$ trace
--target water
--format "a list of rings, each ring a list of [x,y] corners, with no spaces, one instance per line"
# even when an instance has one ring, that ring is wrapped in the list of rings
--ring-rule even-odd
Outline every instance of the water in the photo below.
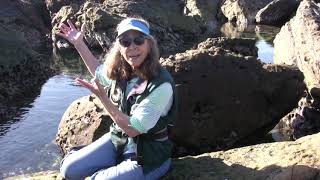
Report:
[[[261,25],[239,26],[235,26],[231,23],[225,23],[225,24],[221,26],[220,30],[223,36],[234,38],[252,38],[256,40],[256,44],[255,44],[258,49],[258,60],[259,58],[262,62],[269,63],[273,63],[273,41],[276,35],[280,30],[280,28],[271,26]]]
[[[51,170],[58,169],[61,156],[56,145],[52,143],[55,137],[61,117],[67,108],[72,102],[80,97],[90,94],[88,90],[82,87],[75,86],[73,81],[74,77],[66,75],[58,75],[49,79],[43,86],[40,95],[29,105],[21,110],[23,113],[13,121],[9,121],[4,124],[1,124],[0,126],[5,127],[6,131],[0,137],[0,178],[18,174],[34,172],[44,170]]]

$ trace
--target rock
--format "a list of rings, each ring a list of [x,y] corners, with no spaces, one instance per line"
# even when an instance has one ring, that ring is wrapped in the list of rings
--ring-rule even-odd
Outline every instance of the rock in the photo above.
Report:
[[[50,62],[46,56],[41,55],[34,51],[32,49],[22,32],[16,31],[0,26],[0,75],[1,79],[0,84],[0,121],[4,122],[17,115],[20,107],[25,105],[25,101],[29,102],[39,95],[42,85],[53,72],[50,68]]]
[[[309,93],[298,102],[298,107],[293,110],[287,115],[281,119],[279,123],[274,128],[274,132],[280,140],[295,140],[300,138],[304,136],[314,134],[320,132],[320,109],[319,102],[320,98],[318,97],[319,93],[319,88],[312,88]]]
[[[185,14],[192,17],[197,18],[197,17],[201,18],[203,22],[205,22],[210,33],[211,32],[215,32],[217,29],[218,24],[219,24],[216,18],[217,12],[218,14],[219,2],[221,1],[217,0],[213,0],[215,1],[209,0],[204,1],[202,0],[187,0],[185,5],[184,14]]]
[[[224,16],[228,19],[228,21],[236,23],[238,25],[246,25],[253,24],[255,21],[255,17],[258,11],[272,1],[272,0],[223,0],[221,4],[221,11]]]
[[[317,4],[313,1],[307,0],[303,0],[300,4],[295,17],[294,17],[287,23],[282,27],[280,33],[276,37],[274,41],[274,63],[280,64],[282,63],[292,65],[297,65],[298,67],[303,73],[305,77],[305,81],[309,89],[316,84],[320,84],[320,63],[319,65],[320,48],[319,44],[320,40],[320,34],[319,30],[320,26],[320,9],[319,4]]]
[[[201,152],[216,150],[231,147],[239,140],[248,136],[259,129],[262,134],[271,129],[279,119],[285,115],[293,109],[301,96],[305,87],[301,72],[294,67],[265,64],[257,60],[255,57],[249,56],[244,57],[224,48],[209,45],[215,41],[208,39],[198,49],[190,50],[162,60],[162,64],[170,71],[176,81],[179,98],[179,117],[176,121],[175,128],[172,136],[176,143],[192,149],[193,148]],[[261,130],[269,125],[272,127]],[[211,47],[206,49],[201,47]],[[235,38],[234,41],[240,41]]]
[[[100,137],[104,134],[109,131],[109,125],[113,122],[108,115],[106,111],[101,103],[94,95],[82,97],[78,100],[74,101],[69,107],[64,114],[60,122],[58,130],[55,141],[65,154],[73,147],[76,146],[86,145],[89,144]]]
[[[192,46],[194,42],[196,42],[203,38],[205,35],[214,31],[214,25],[212,19],[214,15],[204,15],[203,18],[197,19],[183,14],[183,4],[179,1],[168,1],[165,3],[158,1],[127,1],[123,0],[117,1],[109,0],[102,3],[96,3],[88,1],[81,5],[79,9],[75,8],[67,13],[63,13],[64,9],[62,7],[53,19],[52,24],[55,30],[52,31],[53,37],[57,29],[58,25],[66,19],[71,18],[78,28],[84,21],[87,24],[85,37],[90,47],[99,48],[107,51],[110,47],[115,38],[114,32],[118,23],[124,18],[133,15],[141,16],[150,22],[151,28],[151,32],[156,38],[158,42],[161,54],[165,56],[176,52],[180,52]],[[55,44],[61,37],[56,37],[53,40]],[[70,5],[66,7],[77,7],[80,5]],[[213,2],[212,8],[216,7]],[[207,24],[203,23],[207,20]],[[209,7],[206,11],[209,11]],[[163,11],[164,8],[167,11]]]
[[[14,1],[6,0],[2,0],[0,3],[0,26],[2,26],[2,29],[7,29],[11,31],[21,32],[21,36],[28,42],[28,47],[36,51],[40,52],[46,50],[51,47],[47,43],[48,41],[46,35],[49,34],[50,24],[49,17],[49,13],[45,10],[45,6],[44,2],[42,2],[35,0]]]
[[[173,159],[172,163],[172,167],[162,180],[184,180],[188,179],[203,180],[208,179],[212,180],[231,179],[261,180],[259,179],[273,180],[275,179],[280,180],[295,179],[297,180],[312,179],[318,180],[320,171],[320,156],[319,149],[320,133],[308,136],[292,142],[278,142],[245,147],[233,149],[227,151],[223,151],[207,153],[196,156],[189,156]],[[62,179],[58,172],[47,171],[49,172],[44,172],[13,177],[5,178],[5,180],[21,179],[38,180],[60,180]]]
[[[294,179],[298,180],[307,179],[319,179],[320,168],[320,156],[319,149],[320,133],[313,135],[304,137],[294,142],[281,142],[262,144],[223,151],[207,153],[197,156],[188,156],[179,158],[173,160],[172,168],[168,174],[162,179],[165,180],[173,179],[177,180],[190,179],[195,179],[199,180],[206,179],[214,180],[229,179],[239,179],[258,180],[262,179],[271,180],[283,180]]]
[[[295,11],[297,8],[300,2],[300,0],[274,0],[271,2],[263,8],[258,11],[255,18],[257,23],[261,24],[270,25],[281,25],[285,23]]]

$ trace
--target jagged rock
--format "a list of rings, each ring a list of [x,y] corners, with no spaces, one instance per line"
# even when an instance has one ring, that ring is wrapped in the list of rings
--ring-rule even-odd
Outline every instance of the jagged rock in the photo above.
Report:
[[[320,26],[320,8],[318,4],[311,0],[305,0],[300,3],[296,13],[296,16],[287,23],[282,27],[280,33],[276,37],[274,41],[274,62],[279,64],[282,63],[293,65],[297,65],[298,67],[303,73],[305,77],[305,81],[309,89],[315,84],[320,84],[320,63],[319,65],[320,47],[319,43],[320,41],[320,34],[319,30]]]
[[[210,180],[233,179],[260,180],[260,179],[273,180],[301,180],[312,179],[319,180],[320,168],[320,156],[319,149],[320,133],[308,136],[292,142],[278,142],[245,147],[223,151],[208,153],[196,156],[189,156],[173,159],[171,170],[161,180]],[[62,179],[58,172],[49,171],[35,174],[28,174],[20,176],[5,178],[5,180],[21,179],[38,180],[60,180]]]
[[[287,115],[280,120],[280,121],[275,127],[273,131],[277,133],[277,138],[280,140],[295,140],[304,136],[320,132],[320,104],[319,100],[320,100],[319,96],[320,88],[311,88],[310,93],[306,93],[306,96],[301,99],[298,104],[298,107],[293,110]]]
[[[212,31],[203,21],[203,19],[197,19],[183,14],[184,5],[179,1],[168,1],[165,3],[158,1],[127,1],[123,0],[117,1],[109,0],[102,3],[87,2],[80,6],[79,10],[75,8],[67,13],[62,13],[63,9],[62,7],[53,19],[57,19],[51,23],[54,28],[52,32],[53,36],[57,30],[58,25],[66,19],[69,18],[73,19],[78,27],[84,22],[87,24],[86,29],[87,29],[85,37],[90,47],[99,47],[106,50],[110,47],[111,43],[115,38],[114,32],[117,24],[125,17],[135,15],[139,15],[146,19],[150,22],[152,33],[158,40],[160,50],[162,55],[167,55],[176,52],[180,52],[188,47],[192,46],[191,42],[194,42],[202,38],[207,31]],[[53,40],[55,44],[60,38],[56,37]]]
[[[238,25],[246,25],[251,24],[255,22],[255,17],[258,11],[272,1],[273,0],[223,0],[221,3],[221,11],[223,14],[228,20],[228,21],[236,23]]]
[[[221,38],[207,40],[199,44],[198,48],[177,54],[161,60],[162,64],[171,72],[177,84],[179,111],[179,117],[176,121],[171,135],[175,142],[177,148],[174,153],[175,157],[184,154],[199,153],[228,148],[232,147],[239,140],[253,133],[258,131],[262,134],[274,127],[265,128],[271,124],[274,124],[294,107],[298,101],[305,87],[302,74],[294,67],[263,64],[251,55],[256,55],[256,49],[254,48],[250,51],[248,47],[254,47],[254,40],[245,40]],[[99,113],[95,105],[87,99],[82,99],[78,105],[75,101],[65,113],[66,114],[61,121],[67,124],[60,125],[56,140],[61,148],[67,151],[65,147],[70,147],[76,145],[81,145],[80,141],[75,139],[83,134],[82,121],[95,122],[101,125],[103,114]],[[82,107],[84,111],[79,114],[79,106],[88,104],[88,107]],[[86,143],[90,142],[94,139],[92,135],[88,135]],[[103,129],[100,134],[107,132],[106,128]],[[95,131],[98,126],[87,132]],[[183,153],[180,147],[186,147]],[[248,43],[247,47],[243,44]],[[63,132],[59,129],[65,129]],[[261,130],[264,128],[268,130]]]
[[[300,2],[300,0],[274,0],[271,2],[266,6],[258,11],[255,18],[257,23],[261,24],[270,25],[278,25],[286,22],[295,11],[297,8]]]

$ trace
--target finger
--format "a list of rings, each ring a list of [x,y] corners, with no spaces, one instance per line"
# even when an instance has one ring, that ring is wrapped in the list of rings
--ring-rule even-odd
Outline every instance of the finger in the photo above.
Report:
[[[60,29],[63,29],[67,31],[70,31],[72,29],[70,27],[63,23],[63,24],[60,25]]]
[[[77,77],[76,82],[85,87],[89,89],[93,89],[93,85],[90,83],[84,80],[78,78]]]
[[[64,33],[58,32],[56,34],[64,38],[68,38],[67,37]]]
[[[69,26],[72,30],[76,30],[76,29],[72,22],[68,19],[67,22]]]
[[[85,29],[85,23],[83,23],[81,27],[81,32],[84,33]]]
[[[69,34],[69,31],[65,30],[67,29],[61,28],[60,29],[60,30],[62,33],[66,35]]]

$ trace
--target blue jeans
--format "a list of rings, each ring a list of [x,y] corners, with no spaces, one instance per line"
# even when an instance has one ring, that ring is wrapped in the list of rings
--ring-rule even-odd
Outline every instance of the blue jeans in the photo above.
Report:
[[[117,158],[116,150],[114,146],[111,141],[109,132],[103,136],[89,145],[84,147],[81,149],[68,154],[61,163],[60,172],[63,177],[69,180],[78,180],[83,179],[87,177],[92,177],[89,179],[100,180],[109,180],[113,179],[120,180],[153,180],[158,179],[162,176],[169,170],[171,163],[171,158],[166,161],[158,168],[145,175],[142,170],[142,166],[137,163],[137,161],[133,161],[130,159],[126,159],[118,164],[116,162],[116,156]]]

